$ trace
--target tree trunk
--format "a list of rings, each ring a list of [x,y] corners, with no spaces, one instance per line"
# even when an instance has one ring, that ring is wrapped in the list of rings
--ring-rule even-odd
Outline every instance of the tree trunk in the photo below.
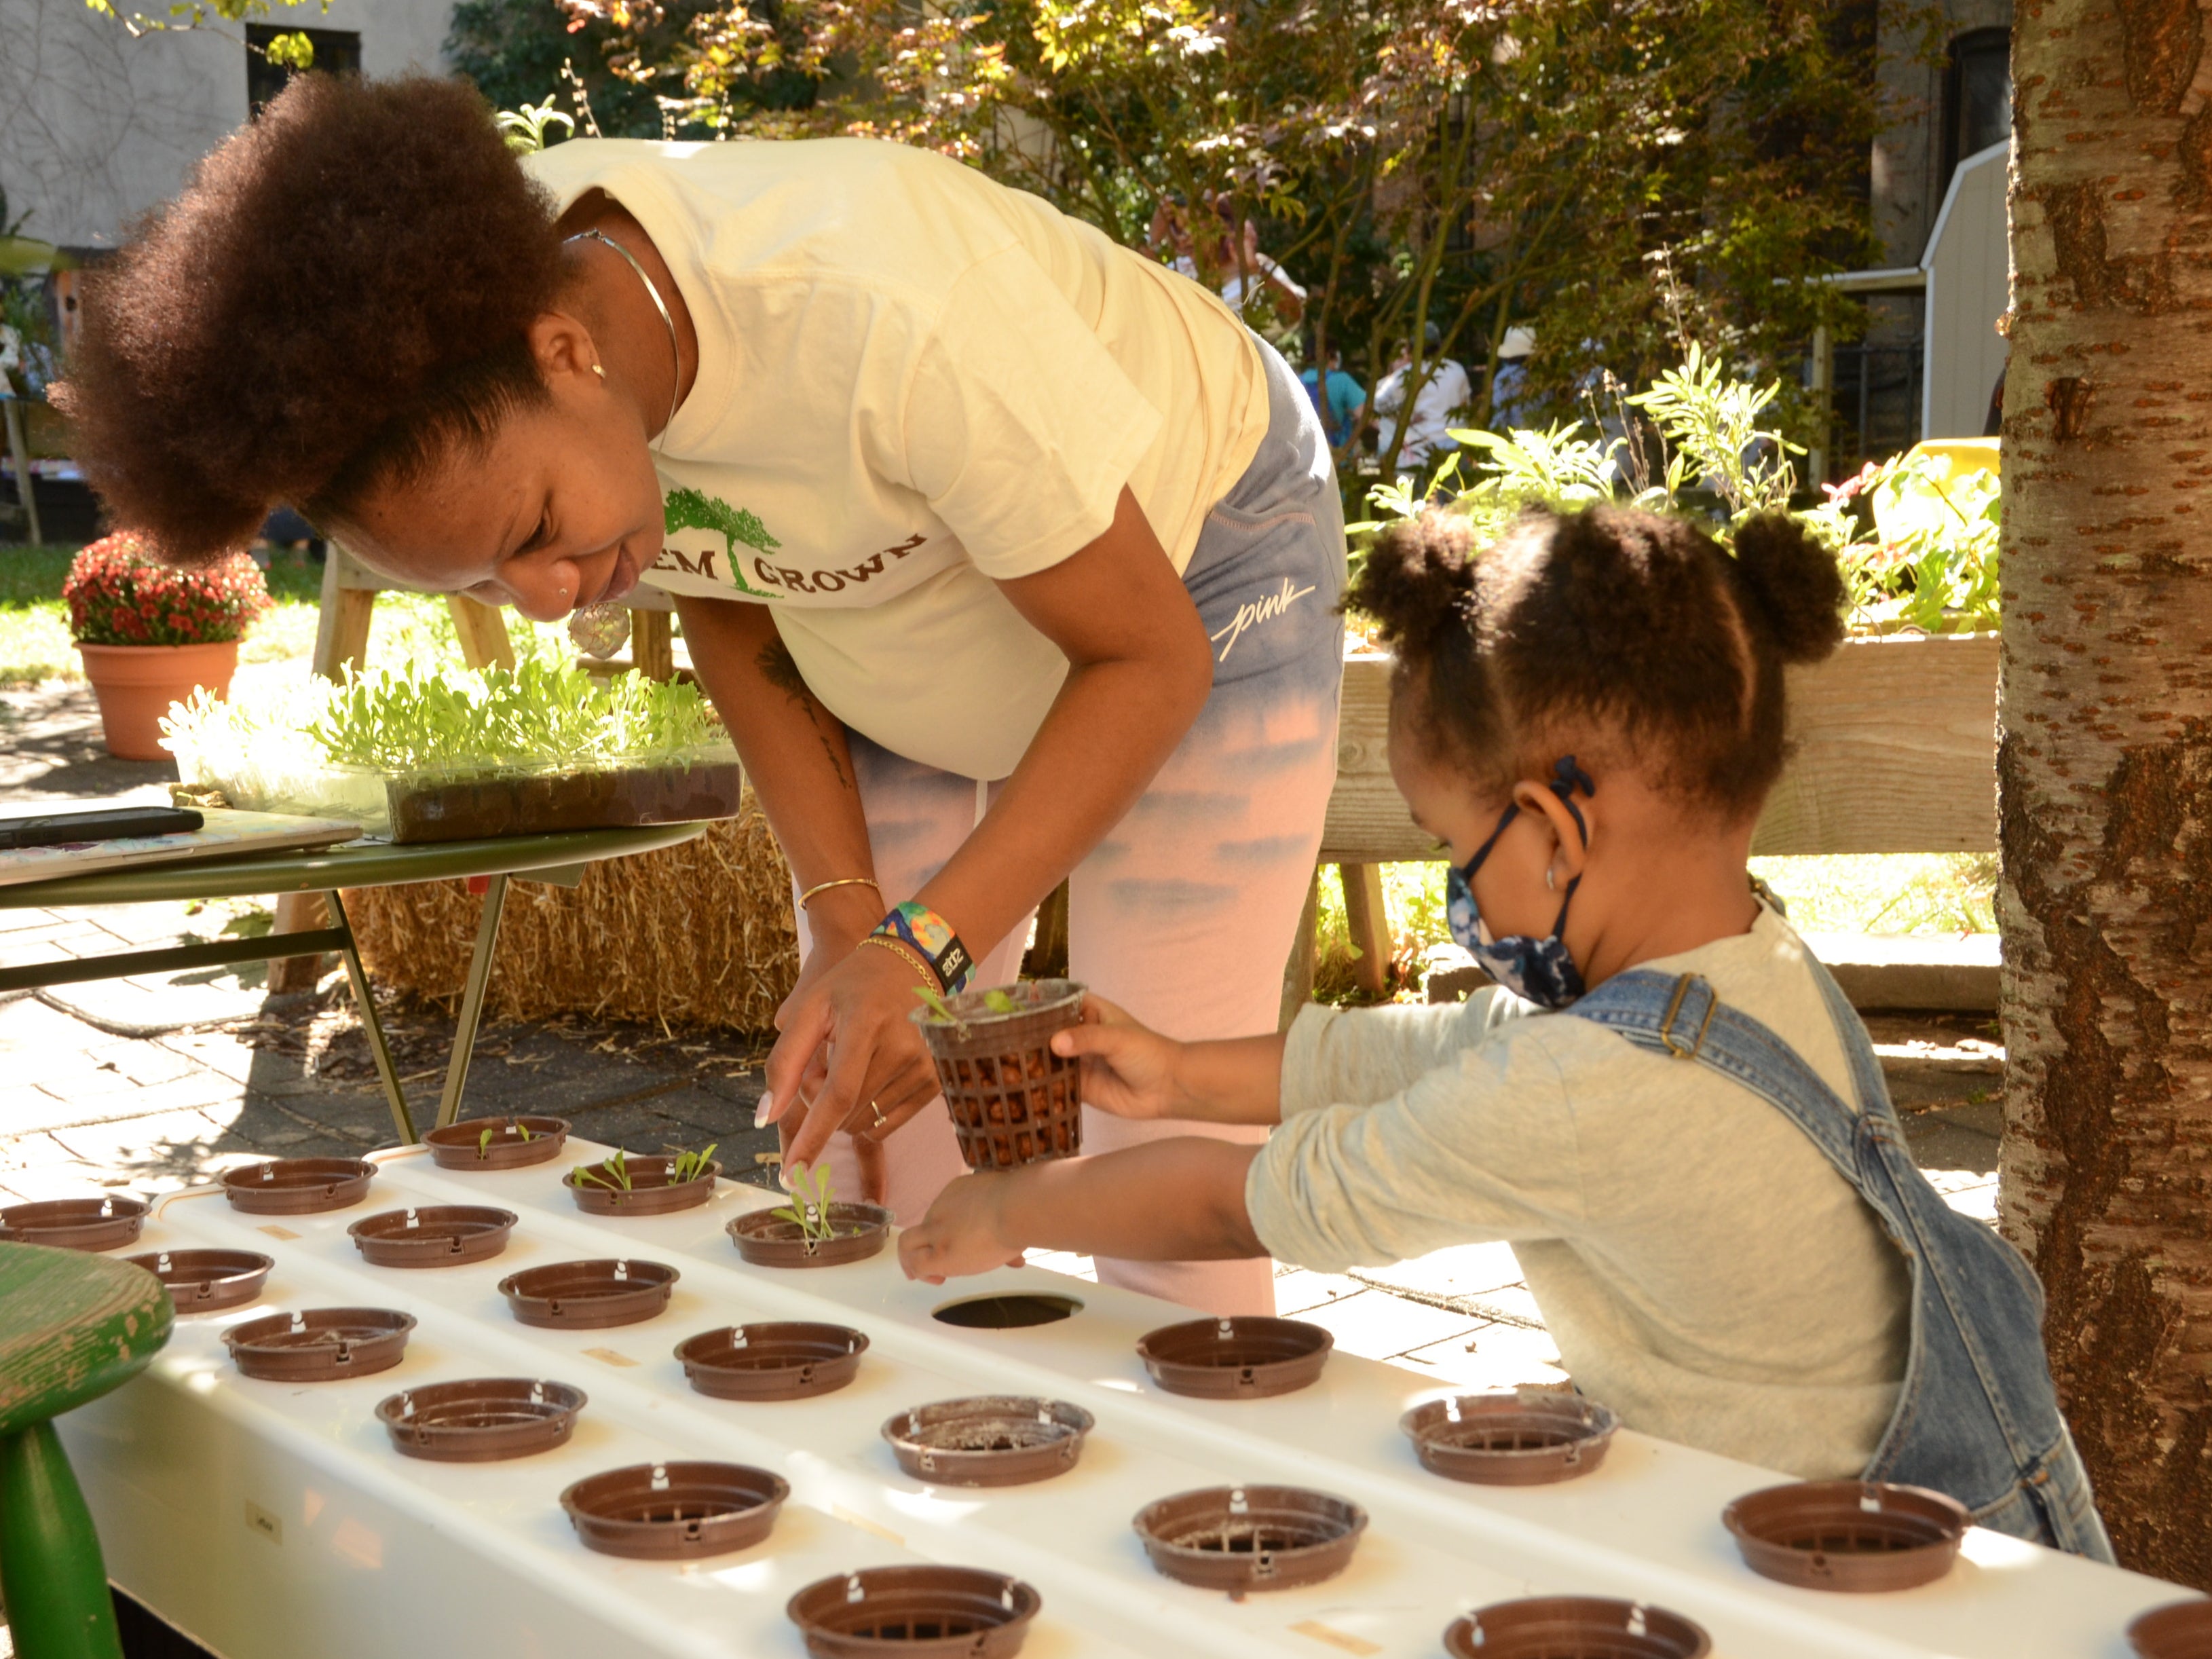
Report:
[[[2124,1562],[2140,1570],[2212,1589],[2212,529],[2201,512],[2212,458],[2212,46],[2196,0],[2026,0],[2015,11],[2011,354],[2005,397],[2003,638],[1999,764],[2008,1073],[2001,1202],[2003,1231],[2033,1255],[2050,1293],[2046,1340],[2064,1401]]]

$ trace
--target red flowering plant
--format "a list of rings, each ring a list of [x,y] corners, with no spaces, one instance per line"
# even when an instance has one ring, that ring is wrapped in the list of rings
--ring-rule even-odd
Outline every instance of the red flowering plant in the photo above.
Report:
[[[182,568],[159,562],[129,532],[119,532],[94,542],[76,554],[63,590],[74,641],[94,645],[173,646],[222,642],[238,639],[272,604],[263,573],[249,556],[240,551],[196,568]]]

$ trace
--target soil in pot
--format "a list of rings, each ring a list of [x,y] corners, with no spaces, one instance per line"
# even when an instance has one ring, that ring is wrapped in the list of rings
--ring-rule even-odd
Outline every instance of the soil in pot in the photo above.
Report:
[[[564,1383],[527,1378],[480,1378],[421,1386],[385,1398],[375,1409],[397,1451],[428,1461],[471,1462],[497,1461],[526,1455],[567,1443],[587,1398],[582,1390]]]
[[[549,1116],[526,1115],[465,1120],[429,1132],[422,1138],[438,1167],[465,1172],[490,1172],[528,1166],[551,1160],[562,1152],[571,1127],[568,1121]]]
[[[394,842],[407,843],[728,818],[738,812],[743,775],[734,759],[597,770],[443,777],[417,776],[391,779],[386,789]]]
[[[347,1230],[362,1256],[373,1265],[400,1268],[433,1268],[476,1262],[495,1257],[504,1250],[519,1217],[503,1209],[474,1206],[428,1206],[381,1212],[353,1224]]]
[[[1028,1484],[1063,1474],[1075,1466],[1094,1420],[1089,1411],[1073,1404],[1031,1396],[979,1396],[931,1403],[899,1413],[884,1422],[880,1431],[902,1470],[914,1478],[937,1485],[981,1487]]]
[[[668,1462],[621,1468],[576,1482],[562,1492],[560,1501],[584,1544],[598,1552],[623,1557],[661,1560],[697,1559],[744,1549],[766,1539],[790,1490],[783,1479],[767,1470],[738,1465],[706,1462]]]
[[[416,1320],[403,1311],[370,1308],[334,1308],[283,1313],[243,1322],[223,1334],[237,1368],[246,1376],[283,1382],[330,1381],[373,1374],[398,1364]]]
[[[1711,1651],[1711,1638],[1700,1626],[1678,1614],[1645,1604],[1595,1597],[1553,1596],[1522,1599],[1491,1605],[1455,1622],[1444,1633],[1443,1644],[1455,1659],[1701,1659]]]
[[[865,1569],[819,1580],[791,1597],[787,1614],[799,1628],[810,1655],[820,1659],[1008,1659],[1018,1653],[1042,1601],[1032,1586],[1000,1572],[930,1564]]]
[[[1166,1391],[1203,1398],[1258,1398],[1284,1394],[1308,1386],[1320,1376],[1334,1340],[1327,1329],[1303,1322],[1261,1316],[1200,1319],[1156,1329],[1140,1340],[1137,1351],[1156,1382]]]
[[[1180,1582],[1240,1597],[1247,1592],[1301,1587],[1329,1578],[1347,1566],[1369,1517],[1360,1506],[1330,1494],[1291,1486],[1249,1486],[1197,1490],[1159,1500],[1139,1511],[1132,1522],[1157,1571]]]
[[[863,1333],[842,1326],[808,1322],[763,1322],[709,1331],[689,1339],[674,1351],[694,1390],[717,1398],[758,1401],[794,1400],[832,1393],[851,1382],[870,1341]]]
[[[138,1239],[149,1207],[137,1198],[112,1194],[98,1198],[42,1200],[14,1205],[0,1210],[0,1241],[29,1243],[97,1253],[120,1249]]]
[[[168,1289],[175,1312],[182,1316],[216,1311],[251,1303],[258,1296],[274,1264],[273,1259],[256,1252],[216,1249],[192,1249],[134,1255],[125,1259],[152,1273]]]
[[[1533,1390],[1525,1394],[1506,1393],[1454,1396],[1425,1403],[1403,1414],[1400,1426],[1412,1441],[1424,1468],[1450,1479],[1489,1485],[1535,1485],[1565,1480],[1591,1472],[1601,1464],[1618,1425],[1617,1415],[1603,1405],[1573,1394]]]
[[[917,1009],[912,1016],[929,1048],[963,1158],[972,1170],[1006,1169],[1080,1152],[1081,1062],[1051,1052],[1051,1036],[1078,1023],[1085,987],[1067,980],[1043,980],[961,994],[944,1002],[951,1021],[933,1008]]]
[[[271,1160],[226,1171],[220,1181],[234,1208],[253,1214],[301,1214],[337,1210],[362,1200],[378,1170],[374,1164],[361,1159],[307,1158]]]
[[[695,1207],[707,1202],[713,1195],[722,1165],[711,1160],[684,1179],[677,1179],[677,1160],[671,1157],[630,1157],[619,1153],[605,1161],[573,1168],[566,1182],[580,1210],[588,1214],[632,1216],[659,1215]]]
[[[1950,1570],[1970,1518],[1963,1506],[1945,1494],[1915,1486],[1853,1480],[1793,1482],[1751,1492],[1728,1505],[1722,1516],[1748,1566],[1769,1578],[1805,1588],[1850,1592],[1879,1592],[1911,1588],[1940,1578]]]
[[[512,1274],[499,1283],[516,1320],[524,1324],[550,1328],[597,1328],[638,1322],[655,1316],[665,1308],[679,1274],[671,1267],[642,1260],[599,1259],[552,1264]]]
[[[887,1243],[892,1216],[888,1208],[871,1204],[834,1201],[826,1206],[826,1219],[832,1234],[829,1238],[810,1237],[799,1224],[770,1208],[752,1211],[732,1219],[726,1228],[744,1261],[757,1265],[793,1268],[834,1266],[867,1259],[878,1254]]]
[[[2212,1659],[2212,1600],[2198,1598],[2163,1606],[2141,1615],[2128,1626],[2127,1637],[2137,1659]]]

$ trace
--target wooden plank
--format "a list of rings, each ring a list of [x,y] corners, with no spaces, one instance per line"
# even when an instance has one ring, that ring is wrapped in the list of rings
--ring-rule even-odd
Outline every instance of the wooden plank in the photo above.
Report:
[[[347,579],[352,561],[337,543],[328,543],[321,591],[317,635],[312,661],[313,672],[327,678],[338,679],[346,666],[360,667],[365,665],[366,647],[374,611],[374,590],[350,586]]]
[[[1285,967],[1279,1029],[1287,1030],[1299,1010],[1312,1000],[1316,968],[1318,895],[1318,868],[1311,879],[1290,954]]]
[[[631,657],[634,666],[642,676],[659,682],[673,679],[675,672],[672,612],[647,610],[631,611]]]
[[[1359,953],[1354,963],[1354,981],[1363,994],[1378,999],[1384,994],[1392,946],[1380,866],[1370,863],[1347,863],[1339,866],[1350,942]]]
[[[1996,851],[1995,744],[1998,641],[1995,635],[1850,641],[1826,663],[1789,672],[1793,754],[1770,799],[1753,844],[1755,854]],[[1389,659],[1365,654],[1346,658],[1340,727],[1338,780],[1328,806],[1321,855],[1323,862],[1364,863],[1434,860],[1441,856],[1432,839],[1413,824],[1389,778],[1386,757]]]
[[[512,671],[516,664],[514,653],[502,611],[459,593],[446,595],[465,663],[472,669],[495,665]]]
[[[272,931],[278,934],[319,930],[328,925],[325,899],[320,892],[289,892],[277,896]],[[319,955],[276,959],[269,963],[266,984],[272,994],[313,990],[319,982],[325,958]]]

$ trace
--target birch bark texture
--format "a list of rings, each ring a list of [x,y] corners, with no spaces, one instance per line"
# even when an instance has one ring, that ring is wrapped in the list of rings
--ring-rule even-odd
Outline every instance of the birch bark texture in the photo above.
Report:
[[[2197,0],[2021,0],[2014,11],[2010,357],[2004,401],[2003,609],[1998,758],[2007,1075],[2000,1226],[2035,1260],[2050,1295],[2045,1338],[2068,1411],[2124,1563],[2207,1589],[2212,1583],[2212,33]]]

